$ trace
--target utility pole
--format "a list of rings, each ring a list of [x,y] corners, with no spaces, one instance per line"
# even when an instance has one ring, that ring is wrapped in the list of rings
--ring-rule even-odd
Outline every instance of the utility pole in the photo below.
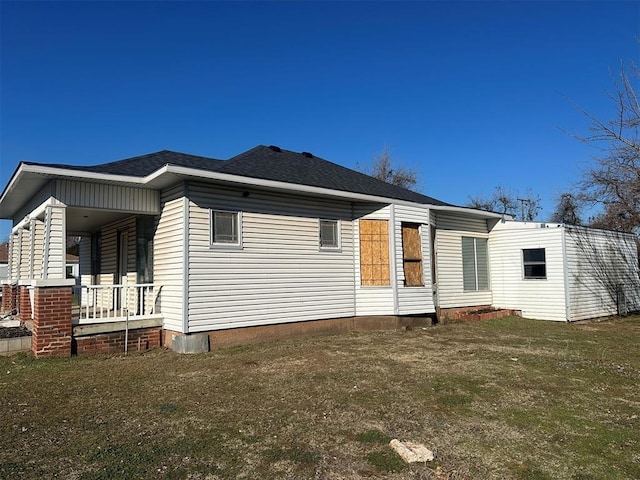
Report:
[[[529,199],[517,198],[518,199],[516,200],[521,202],[521,220],[524,221],[525,221],[525,209],[524,207],[525,203],[530,203],[530,201]]]

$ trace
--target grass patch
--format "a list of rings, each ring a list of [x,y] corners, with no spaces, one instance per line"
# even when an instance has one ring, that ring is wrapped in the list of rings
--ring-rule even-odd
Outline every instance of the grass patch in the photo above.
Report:
[[[407,464],[393,451],[384,449],[386,450],[379,450],[369,453],[367,457],[368,462],[381,472],[399,472],[407,468]]]
[[[357,435],[356,438],[359,442],[365,443],[380,444],[389,444],[392,439],[389,436],[378,430],[368,430]]]
[[[387,446],[392,438],[424,444],[437,453],[437,466],[446,478],[584,480],[605,478],[613,480],[640,478],[640,348],[640,316],[571,325],[512,318],[484,322],[449,324],[407,332],[376,332],[309,338],[220,350],[192,357],[161,350],[141,354],[36,360],[25,354],[0,358],[0,410],[3,426],[0,438],[0,478],[124,479],[347,478],[435,478],[434,465],[406,464]]]

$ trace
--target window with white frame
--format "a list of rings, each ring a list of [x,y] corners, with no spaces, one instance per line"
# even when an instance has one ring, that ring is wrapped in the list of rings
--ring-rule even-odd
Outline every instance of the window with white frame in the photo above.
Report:
[[[211,246],[241,246],[241,212],[211,210],[210,220],[211,226]]]
[[[321,219],[319,222],[319,243],[321,249],[331,249],[335,250],[340,248],[340,237],[339,220],[325,220]]]
[[[485,291],[489,289],[487,239],[474,237],[462,237],[463,280],[463,285],[464,291]]]
[[[536,248],[532,249],[523,249],[523,261],[524,279],[546,279],[546,254],[544,248]]]

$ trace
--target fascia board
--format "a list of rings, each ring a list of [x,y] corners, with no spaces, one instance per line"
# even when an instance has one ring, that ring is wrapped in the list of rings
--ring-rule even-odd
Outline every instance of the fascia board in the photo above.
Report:
[[[468,214],[482,217],[502,219],[508,220],[512,220],[514,218],[511,216],[506,214],[502,214],[469,208],[463,207],[453,206],[449,206],[429,205],[429,209],[436,211],[442,211],[447,212]]]

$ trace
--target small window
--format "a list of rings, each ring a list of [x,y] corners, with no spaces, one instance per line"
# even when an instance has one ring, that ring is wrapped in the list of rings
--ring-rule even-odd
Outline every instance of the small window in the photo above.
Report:
[[[336,220],[320,220],[319,225],[319,240],[321,249],[340,249],[339,237],[340,238],[339,226],[339,222]]]
[[[546,257],[544,248],[538,248],[534,249],[523,249],[523,255],[524,277],[526,279],[546,279]]]
[[[239,246],[241,243],[241,215],[239,212],[217,211],[211,211],[211,242],[212,246]]]

